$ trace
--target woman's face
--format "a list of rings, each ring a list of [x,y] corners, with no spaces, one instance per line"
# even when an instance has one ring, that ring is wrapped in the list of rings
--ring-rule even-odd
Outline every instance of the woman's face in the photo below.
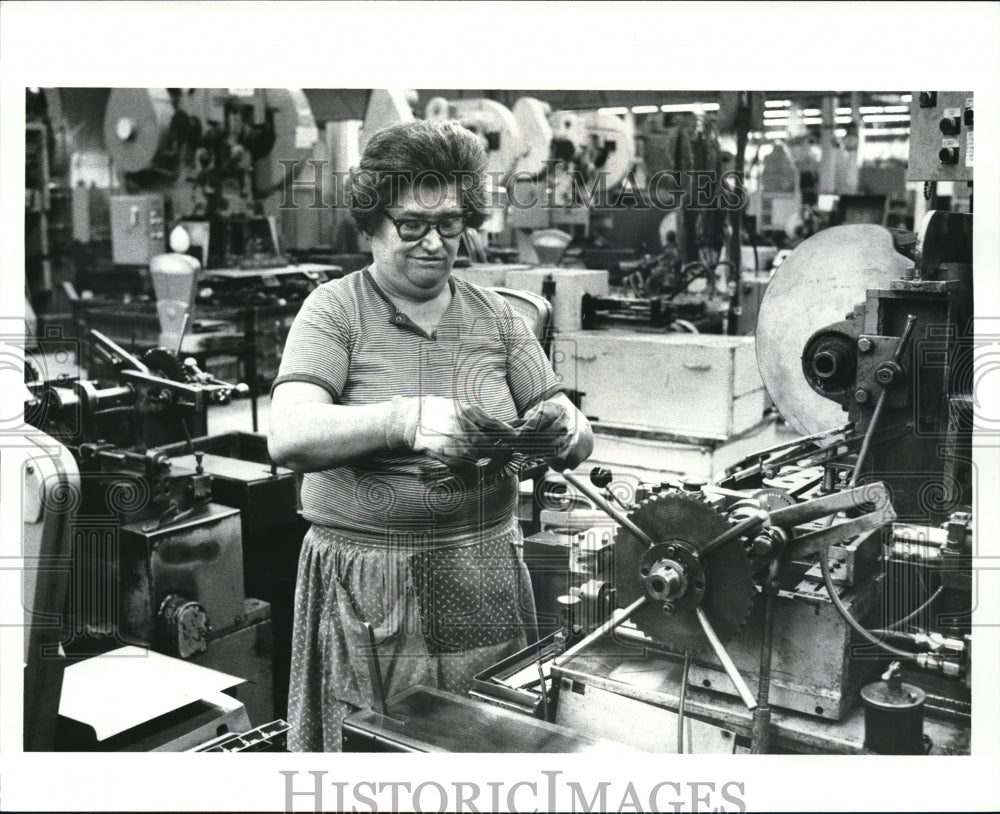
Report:
[[[444,239],[433,226],[422,239],[407,242],[400,237],[395,226],[388,218],[384,218],[372,238],[372,251],[379,280],[393,293],[413,300],[429,300],[437,296],[447,284],[457,252],[460,236]],[[455,184],[427,183],[402,190],[395,204],[386,210],[396,220],[421,220],[432,224],[444,218],[463,214]]]

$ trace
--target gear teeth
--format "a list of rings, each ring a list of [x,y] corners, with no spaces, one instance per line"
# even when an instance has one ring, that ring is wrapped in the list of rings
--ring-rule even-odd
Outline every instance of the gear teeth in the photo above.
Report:
[[[636,508],[626,515],[635,522],[634,515],[641,514],[643,509],[667,501],[674,502],[678,500],[695,504],[701,506],[707,506],[704,500],[697,498],[691,493],[676,489],[672,489],[663,492],[651,494],[636,504]],[[617,542],[619,532],[624,531],[629,534],[628,530],[621,527],[615,530],[615,541]],[[642,528],[642,524],[636,523]],[[655,534],[650,536],[655,538]]]
[[[648,496],[628,515],[629,519],[646,532],[655,544],[678,540],[696,551],[730,527],[727,518],[697,495],[679,490],[670,490]],[[726,642],[747,624],[756,594],[751,558],[742,545],[735,542],[713,553],[703,564],[708,580],[708,589],[700,604],[712,620],[718,634]],[[693,612],[666,617],[655,613],[648,605],[637,613],[636,624],[656,641],[669,647],[698,647],[707,643]],[[615,585],[618,590],[620,604],[626,604],[644,593],[639,573],[640,564],[648,548],[626,529],[618,529],[615,542]]]

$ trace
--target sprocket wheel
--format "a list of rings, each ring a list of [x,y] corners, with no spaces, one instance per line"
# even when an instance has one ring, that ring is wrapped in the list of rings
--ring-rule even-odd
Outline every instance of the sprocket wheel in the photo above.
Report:
[[[727,519],[698,498],[681,492],[668,492],[645,499],[628,517],[654,541],[652,549],[625,528],[618,530],[615,546],[615,579],[618,606],[624,607],[644,595],[651,598],[630,617],[639,629],[659,644],[676,651],[706,649],[708,644],[694,609],[700,606],[723,643],[731,639],[745,623],[756,595],[751,562],[740,540],[734,540],[702,558],[699,553],[704,546],[729,528]],[[668,563],[685,573],[683,594],[666,603],[659,598],[661,585],[655,579],[655,562]]]

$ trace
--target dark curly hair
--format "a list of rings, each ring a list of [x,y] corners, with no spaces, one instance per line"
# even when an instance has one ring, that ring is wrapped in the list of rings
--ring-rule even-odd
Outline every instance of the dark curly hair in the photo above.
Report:
[[[426,180],[455,183],[468,226],[478,228],[485,220],[486,196],[484,177],[486,153],[478,137],[466,128],[452,122],[433,122],[421,120],[389,126],[375,133],[366,146],[358,167],[351,170],[348,191],[348,202],[352,216],[362,232],[371,235],[377,230],[387,208],[402,190]]]

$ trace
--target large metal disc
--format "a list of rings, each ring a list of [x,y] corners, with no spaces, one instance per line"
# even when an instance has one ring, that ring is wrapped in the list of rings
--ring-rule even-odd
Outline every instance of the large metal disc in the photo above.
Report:
[[[867,289],[887,288],[891,280],[900,278],[913,263],[895,251],[890,231],[878,225],[858,224],[833,227],[819,232],[806,240],[793,251],[775,273],[769,284],[760,307],[756,332],[756,353],[762,379],[777,408],[790,426],[806,436],[846,424],[847,415],[840,405],[821,396],[812,389],[803,375],[801,363],[802,353],[809,338],[816,330],[844,319],[856,305],[865,301]]]
[[[104,138],[105,146],[119,172],[137,172],[149,168],[158,154],[165,146],[174,110],[167,88],[113,88],[109,97],[104,117]]]
[[[749,558],[740,541],[736,540],[716,550],[701,561],[706,584],[704,595],[699,603],[723,643],[733,637],[744,624],[756,595]],[[628,516],[657,543],[680,543],[696,552],[729,528],[727,519],[697,498],[676,491],[650,497]],[[656,642],[676,651],[700,650],[708,645],[693,607],[681,609],[680,604],[674,613],[666,614],[660,603],[649,601],[629,617],[640,630]],[[618,605],[624,607],[647,592],[640,578],[640,567],[648,546],[623,527],[615,536],[615,583]]]

